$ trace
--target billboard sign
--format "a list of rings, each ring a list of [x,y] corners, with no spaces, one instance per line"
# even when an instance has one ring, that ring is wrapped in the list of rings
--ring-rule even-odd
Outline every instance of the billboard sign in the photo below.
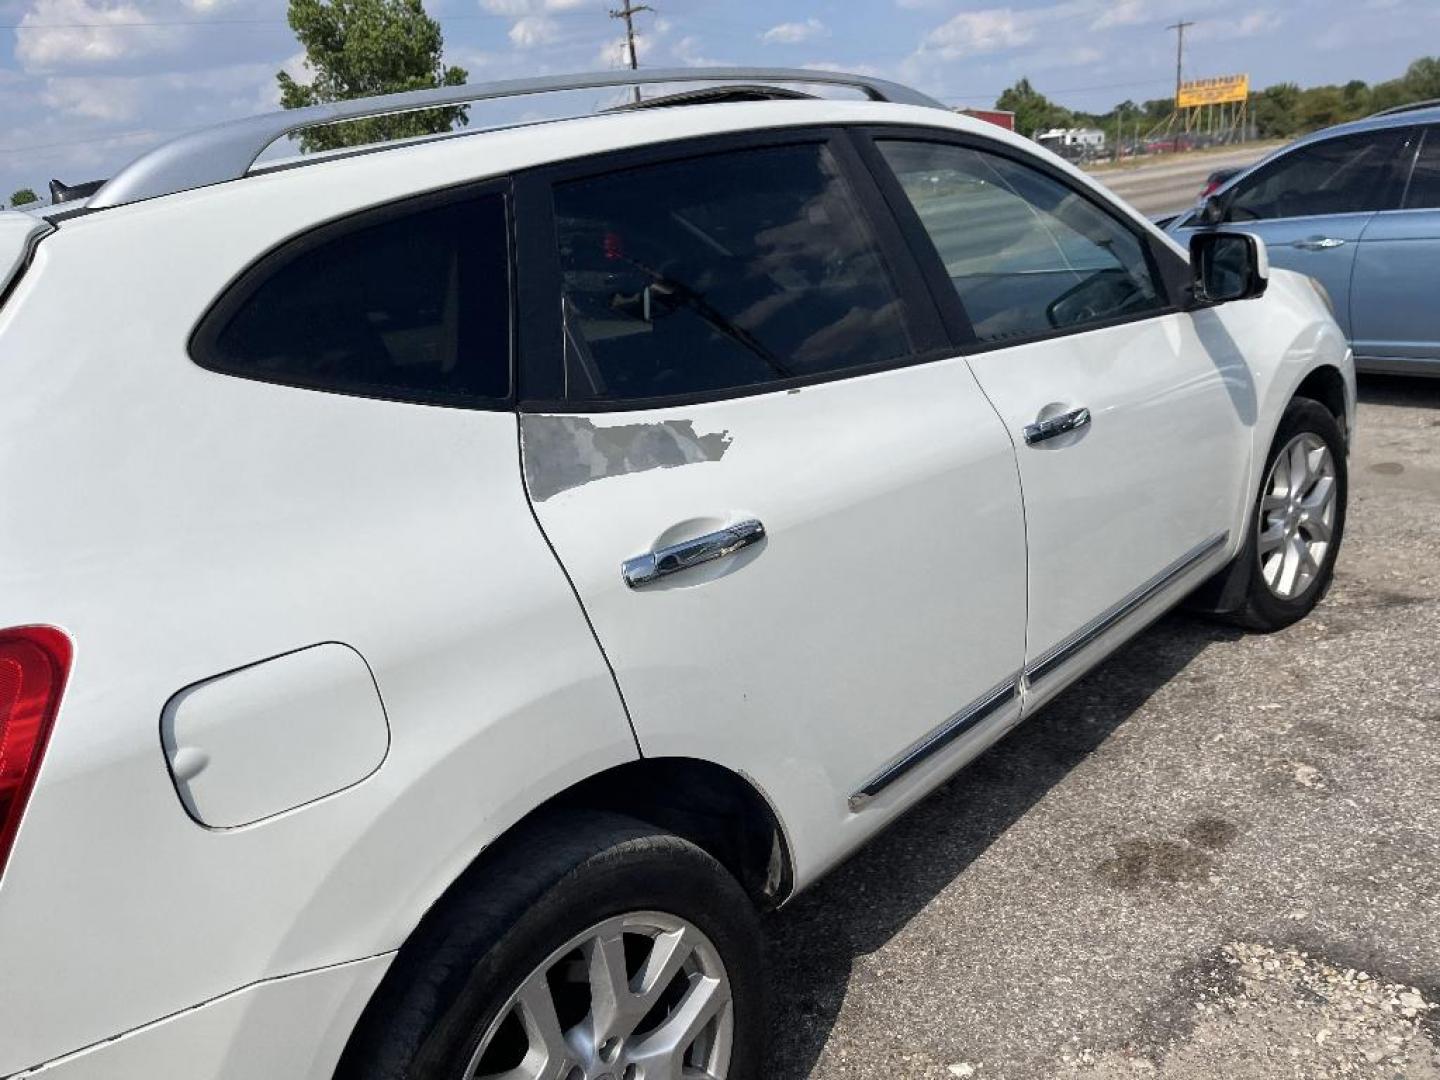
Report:
[[[1180,85],[1177,106],[1182,109],[1211,105],[1246,102],[1249,94],[1248,75],[1230,75],[1185,82]]]

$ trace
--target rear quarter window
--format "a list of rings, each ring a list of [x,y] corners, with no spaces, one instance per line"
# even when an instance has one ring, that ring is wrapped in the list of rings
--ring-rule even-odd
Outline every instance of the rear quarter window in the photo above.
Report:
[[[414,402],[474,406],[507,400],[510,392],[510,285],[507,216],[504,196],[496,192],[418,208],[391,207],[327,226],[285,244],[244,273],[205,316],[192,340],[192,356],[201,367],[233,376],[338,393]]]

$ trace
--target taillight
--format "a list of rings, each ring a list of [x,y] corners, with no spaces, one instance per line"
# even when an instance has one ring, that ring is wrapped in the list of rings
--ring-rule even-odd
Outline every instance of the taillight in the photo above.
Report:
[[[0,630],[0,875],[4,870],[28,797],[33,786],[72,660],[70,640],[60,631],[50,627],[34,626]]]

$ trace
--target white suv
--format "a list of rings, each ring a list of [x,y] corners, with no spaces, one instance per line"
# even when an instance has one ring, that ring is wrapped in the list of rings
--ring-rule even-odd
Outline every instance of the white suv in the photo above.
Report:
[[[1193,258],[1083,175],[1030,143],[885,82],[824,72],[687,71],[649,75],[708,88],[590,117],[438,138],[260,168],[259,151],[301,125],[628,79],[628,72],[436,91],[241,121],[185,137],[139,159],[86,198],[0,220],[0,721],[0,1074],[51,1080],[369,1078],[621,1080],[757,1076],[766,1020],[758,912],[784,903],[1187,593],[1259,630],[1292,623],[1324,593],[1342,536],[1353,363],[1321,293],[1306,277],[1266,269],[1263,245],[1240,233],[1198,235]],[[869,100],[805,98],[779,81],[856,86]]]

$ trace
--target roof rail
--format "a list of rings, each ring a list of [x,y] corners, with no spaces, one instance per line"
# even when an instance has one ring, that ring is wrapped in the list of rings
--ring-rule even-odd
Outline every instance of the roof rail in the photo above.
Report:
[[[87,209],[111,207],[243,178],[261,153],[276,141],[305,128],[370,117],[550,92],[689,82],[775,82],[844,86],[862,90],[871,100],[942,108],[938,102],[903,85],[866,76],[819,70],[728,67],[634,70],[573,74],[430,89],[348,100],[235,120],[185,134],[143,154],[110,179],[88,203]]]
[[[1440,98],[1419,101],[1390,107],[1372,114],[1370,118],[1392,115],[1440,106]]]

